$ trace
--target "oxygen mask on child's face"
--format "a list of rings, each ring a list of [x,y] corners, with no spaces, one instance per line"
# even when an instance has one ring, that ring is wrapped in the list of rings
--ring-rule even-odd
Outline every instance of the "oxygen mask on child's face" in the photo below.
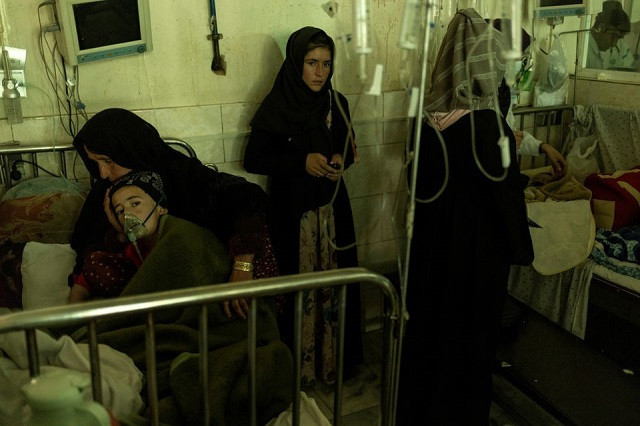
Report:
[[[139,239],[146,237],[148,234],[148,230],[145,226],[144,222],[132,213],[128,212],[124,212],[124,231],[126,235],[131,242],[135,242]]]
[[[128,212],[124,212],[124,230],[126,235],[129,240],[133,245],[141,261],[143,260],[142,254],[138,246],[137,240],[146,237],[148,234],[148,229],[145,227],[144,222],[132,213]]]
[[[140,219],[131,212],[124,212],[124,231],[127,237],[134,247],[141,260],[144,260],[138,246],[137,240],[145,238],[149,235],[149,231],[145,224],[159,206],[159,202],[156,202],[155,206],[151,210],[144,221]]]

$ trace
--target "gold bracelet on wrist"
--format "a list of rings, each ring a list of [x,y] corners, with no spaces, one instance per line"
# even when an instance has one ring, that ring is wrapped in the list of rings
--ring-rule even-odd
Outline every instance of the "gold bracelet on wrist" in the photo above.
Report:
[[[233,265],[233,269],[241,271],[252,272],[254,269],[254,265],[250,262],[239,261],[235,260]]]

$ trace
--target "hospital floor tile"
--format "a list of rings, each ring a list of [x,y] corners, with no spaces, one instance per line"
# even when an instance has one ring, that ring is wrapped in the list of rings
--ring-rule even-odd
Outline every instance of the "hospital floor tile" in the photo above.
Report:
[[[363,336],[365,362],[354,377],[344,382],[342,414],[342,424],[346,426],[368,426],[378,424],[380,417],[380,386],[382,351],[382,330],[367,331]],[[532,400],[518,390],[508,381],[498,375],[494,375],[495,398],[491,408],[490,417],[490,425],[495,426],[528,426],[532,425],[549,426],[556,424],[553,417]],[[319,383],[311,388],[305,390],[308,396],[314,398],[320,409],[331,423],[333,419],[334,394],[332,386]]]

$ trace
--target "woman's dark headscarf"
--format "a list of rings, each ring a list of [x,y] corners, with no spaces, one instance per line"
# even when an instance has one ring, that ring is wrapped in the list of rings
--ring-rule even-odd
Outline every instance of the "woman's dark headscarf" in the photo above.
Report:
[[[84,147],[97,154],[105,155],[119,165],[134,170],[149,170],[163,173],[165,167],[174,160],[188,160],[187,156],[175,150],[166,144],[153,126],[132,112],[125,109],[111,108],[102,111],[91,117],[74,138],[73,144],[91,175],[96,179],[100,179],[97,163],[89,159]]]
[[[330,80],[333,73],[333,62],[335,47],[333,40],[322,30],[314,27],[304,27],[291,34],[286,45],[286,57],[277,75],[271,90],[262,103],[251,122],[252,127],[283,135],[303,135],[309,122],[323,122],[329,109],[329,97],[326,93],[332,89]],[[302,79],[304,60],[310,41],[321,34],[329,42],[332,62],[330,73],[325,84],[319,92],[313,92]]]
[[[173,215],[211,229],[222,241],[227,241],[231,233],[238,233],[243,241],[263,227],[267,210],[267,196],[260,186],[249,182],[241,177],[216,171],[203,165],[198,159],[189,157],[167,145],[153,126],[130,111],[118,108],[102,110],[86,122],[74,139],[73,144],[92,176],[97,179],[88,195],[74,229],[70,243],[79,256],[74,272],[80,273],[85,250],[102,244],[104,235],[112,228],[105,215],[103,205],[104,195],[112,183],[101,179],[96,162],[89,159],[84,147],[97,154],[105,155],[119,165],[134,170],[145,170],[158,173],[163,181],[164,192],[167,197],[167,206]]]

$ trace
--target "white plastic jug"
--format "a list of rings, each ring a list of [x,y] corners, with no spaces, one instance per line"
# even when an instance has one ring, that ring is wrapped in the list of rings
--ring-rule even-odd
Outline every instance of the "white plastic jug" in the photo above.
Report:
[[[40,375],[20,388],[32,412],[31,418],[26,424],[30,426],[111,426],[111,418],[107,409],[97,402],[85,400],[84,392],[90,385],[90,380],[85,376],[77,375],[72,372],[68,373],[57,372]]]

